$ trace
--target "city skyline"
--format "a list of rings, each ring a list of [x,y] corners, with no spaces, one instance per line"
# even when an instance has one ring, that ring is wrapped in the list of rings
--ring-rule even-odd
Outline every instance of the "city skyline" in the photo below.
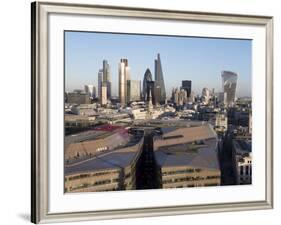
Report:
[[[81,89],[87,84],[93,84],[97,89],[98,85],[98,74],[103,65],[103,60],[107,60],[110,67],[110,73],[112,85],[112,96],[118,96],[118,64],[121,58],[127,58],[130,66],[132,80],[138,80],[142,81],[146,69],[149,68],[154,76],[154,61],[157,57],[158,52],[161,56],[162,69],[167,95],[167,97],[171,97],[171,92],[173,87],[180,87],[182,80],[192,80],[192,90],[196,94],[200,94],[205,86],[210,89],[215,88],[216,92],[222,91],[221,78],[221,72],[224,70],[230,70],[238,73],[237,94],[238,97],[251,96],[251,40],[245,40],[202,38],[141,35],[77,32],[66,32],[65,37],[65,73],[66,91],[69,92],[75,89]]]

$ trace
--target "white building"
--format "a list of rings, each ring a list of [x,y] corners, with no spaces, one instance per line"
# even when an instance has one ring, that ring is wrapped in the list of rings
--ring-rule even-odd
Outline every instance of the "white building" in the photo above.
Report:
[[[252,113],[250,113],[249,116],[249,132],[248,130],[249,134],[252,134]]]
[[[204,89],[203,87],[202,94],[202,101],[204,104],[208,104],[210,99],[210,90],[209,89],[205,87]]]
[[[236,95],[237,79],[238,75],[236,73],[229,71],[222,71],[221,76],[222,76],[223,92],[227,94],[226,95],[224,101],[224,102],[226,106],[230,106],[234,104]]]
[[[221,132],[225,132],[227,130],[228,126],[228,119],[226,114],[224,113],[219,113],[217,114],[216,115],[215,126],[215,130]]]
[[[234,160],[234,164],[236,176],[237,180],[236,181],[237,184],[251,184],[252,182],[252,159],[251,142],[246,140],[239,140],[235,139],[234,141],[233,139],[233,144],[232,149],[233,147]]]
[[[71,112],[76,115],[83,116],[92,116],[96,114],[95,108],[96,110],[96,105],[94,104],[81,104],[79,105],[72,105],[70,108]]]
[[[118,72],[119,76],[119,100],[121,105],[123,106],[127,104],[127,80],[130,80],[130,68],[128,65],[128,60],[126,59],[121,59],[121,61],[119,64]]]
[[[101,100],[100,104],[103,106],[107,104],[107,83],[105,82],[102,83],[101,94]]]
[[[87,93],[90,98],[95,98],[96,96],[96,89],[94,85],[88,84],[89,85],[85,85],[84,88],[86,95]]]

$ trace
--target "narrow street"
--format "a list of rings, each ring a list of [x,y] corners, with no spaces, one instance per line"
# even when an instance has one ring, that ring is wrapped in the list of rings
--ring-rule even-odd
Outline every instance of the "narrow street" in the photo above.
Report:
[[[235,175],[233,169],[232,150],[232,135],[228,133],[227,133],[223,141],[222,148],[222,149],[220,153],[220,157],[221,173],[221,184],[224,185],[235,185],[236,183]]]

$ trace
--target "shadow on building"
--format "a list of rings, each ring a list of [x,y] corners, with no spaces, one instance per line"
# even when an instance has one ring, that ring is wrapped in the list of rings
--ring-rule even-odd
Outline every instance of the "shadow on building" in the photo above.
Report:
[[[136,189],[140,190],[143,189],[154,189],[161,188],[160,186],[161,182],[159,179],[159,174],[160,172],[155,159],[153,147],[153,142],[154,132],[152,131],[145,131],[144,134],[144,141],[142,155],[141,155],[137,166],[136,177]]]

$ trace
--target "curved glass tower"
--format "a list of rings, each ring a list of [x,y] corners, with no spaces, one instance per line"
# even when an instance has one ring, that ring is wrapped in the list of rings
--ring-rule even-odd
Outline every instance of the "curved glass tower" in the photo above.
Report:
[[[148,67],[147,70],[145,72],[143,80],[143,86],[142,93],[144,101],[146,101],[147,100],[149,96],[148,95],[148,82],[151,82],[152,80],[152,75],[150,70],[149,69]]]
[[[236,73],[229,71],[222,71],[221,76],[222,76],[222,80],[224,96],[224,103],[226,106],[233,105],[233,104],[235,101],[236,92],[237,82],[238,75]]]

